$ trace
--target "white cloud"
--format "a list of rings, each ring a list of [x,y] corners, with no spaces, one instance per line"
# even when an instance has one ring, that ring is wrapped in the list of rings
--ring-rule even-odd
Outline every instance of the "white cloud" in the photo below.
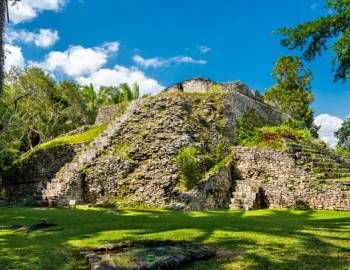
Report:
[[[319,131],[320,138],[333,147],[335,147],[337,143],[337,139],[334,134],[341,126],[344,120],[338,117],[327,114],[322,114],[316,117],[314,122],[317,126],[321,126],[320,130]]]
[[[166,61],[163,60],[159,58],[153,58],[145,59],[143,58],[139,55],[135,55],[133,58],[134,62],[139,65],[146,67],[146,68],[151,67],[156,68],[162,66],[166,64]]]
[[[155,93],[159,92],[165,88],[155,80],[147,77],[144,73],[136,68],[128,68],[121,66],[117,65],[114,69],[109,69],[105,68],[97,71],[86,77],[81,77],[77,79],[80,83],[85,85],[92,83],[97,89],[101,86],[116,86],[122,83],[127,83],[131,85],[136,82],[140,85],[140,91],[141,95],[148,93]]]
[[[133,58],[134,62],[140,66],[147,68],[151,67],[154,68],[160,67],[168,64],[175,63],[181,63],[198,64],[202,65],[207,63],[207,61],[199,59],[199,60],[193,58],[188,56],[178,56],[165,59],[158,57],[146,59],[142,57],[139,55],[135,55]]]
[[[25,63],[25,60],[23,56],[21,48],[19,47],[8,44],[5,44],[4,48],[5,50],[5,70],[8,71],[9,71],[12,66],[20,67],[24,67]]]
[[[58,40],[59,38],[58,32],[56,30],[46,29],[39,29],[38,31],[32,32],[31,32],[24,30],[15,31],[13,30],[6,33],[6,41],[10,43],[19,42],[28,43],[32,43],[36,45],[37,47],[46,48],[53,46]]]
[[[206,46],[199,46],[198,48],[201,53],[204,54],[205,54],[212,50],[210,47]]]
[[[170,62],[183,63],[199,64],[202,65],[207,63],[207,61],[203,60],[199,59],[201,60],[192,59],[194,58],[187,56],[180,56],[176,57],[170,58]]]
[[[53,11],[57,11],[65,5],[69,0],[22,0],[13,5],[9,4],[9,13],[11,22],[16,24],[25,21],[33,19],[38,16],[38,13],[49,10]]]
[[[106,50],[111,53],[117,53],[119,49],[120,45],[120,43],[116,41],[114,42],[107,42],[102,45],[102,47]]]
[[[139,84],[141,95],[148,93],[157,93],[165,88],[155,80],[146,76],[144,72],[135,67],[128,68],[123,66],[117,65],[112,69],[105,67],[110,57],[114,55],[118,52],[120,46],[119,42],[107,42],[99,46],[91,48],[85,48],[81,46],[72,46],[65,51],[51,51],[41,63],[29,62],[29,64],[41,67],[54,75],[58,75],[62,74],[75,80],[84,85],[92,83],[97,89],[101,86],[116,86],[122,83],[132,84],[136,82]]]
[[[98,70],[104,66],[107,62],[109,57],[113,54],[117,52],[119,48],[119,42],[110,42],[104,44],[100,47],[89,48],[85,48],[81,46],[72,46],[67,50],[63,52],[57,51],[50,52],[42,63],[36,63],[41,67],[49,71],[54,72],[62,72],[67,75],[73,77],[79,77],[84,75],[88,75]]]

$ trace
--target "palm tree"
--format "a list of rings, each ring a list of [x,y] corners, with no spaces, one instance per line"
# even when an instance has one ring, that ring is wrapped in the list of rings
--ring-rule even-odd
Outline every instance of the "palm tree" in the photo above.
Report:
[[[91,83],[90,85],[84,86],[82,90],[83,96],[85,100],[85,102],[87,106],[87,110],[89,114],[93,117],[97,114],[97,109],[98,111],[97,104],[97,95],[95,91],[94,87]]]
[[[140,98],[139,97],[139,85],[135,82],[131,87],[126,83],[120,84],[118,87],[123,95],[123,101],[129,101]]]

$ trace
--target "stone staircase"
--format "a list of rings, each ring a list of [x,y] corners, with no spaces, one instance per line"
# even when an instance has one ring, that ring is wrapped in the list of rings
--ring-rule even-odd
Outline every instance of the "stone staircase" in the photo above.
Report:
[[[259,209],[261,205],[261,200],[260,196],[259,187],[256,182],[247,180],[236,180],[236,185],[234,193],[233,191],[233,196],[231,199],[230,209],[235,210],[244,210],[246,211],[255,209]]]
[[[70,200],[75,200],[77,204],[83,202],[83,194],[81,179],[81,171],[103,152],[104,149],[109,146],[113,138],[117,135],[120,130],[127,122],[129,117],[136,112],[139,107],[140,101],[138,100],[133,100],[130,104],[122,116],[117,118],[109,124],[106,130],[97,137],[77,155],[73,159],[70,163],[65,164],[56,175],[52,181],[47,184],[46,189],[43,190],[42,195],[42,199],[45,204],[47,203],[51,206],[58,205],[68,205]]]
[[[341,178],[350,178],[350,160],[338,154],[333,150],[327,147],[315,146],[306,146],[301,144],[291,143],[289,147],[288,151],[290,155],[292,155],[298,165],[303,166],[306,170],[310,172],[311,176],[316,179],[328,180],[335,180]]]

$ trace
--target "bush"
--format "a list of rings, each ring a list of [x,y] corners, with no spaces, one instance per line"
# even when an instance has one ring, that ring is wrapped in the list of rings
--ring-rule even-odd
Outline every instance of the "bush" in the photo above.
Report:
[[[197,148],[193,147],[186,147],[181,150],[176,157],[176,163],[178,168],[181,173],[181,184],[188,190],[189,190],[195,186],[201,178],[202,177],[202,173],[200,171],[198,162],[196,157],[198,153],[198,152]]]
[[[272,147],[278,149],[282,149],[286,141],[290,141],[302,143],[306,143],[311,142],[312,134],[308,130],[302,129],[295,129],[288,125],[282,125],[280,126],[270,127],[266,127],[258,128],[249,134],[249,137],[247,137],[243,140],[239,142],[240,145],[247,146],[251,146]]]

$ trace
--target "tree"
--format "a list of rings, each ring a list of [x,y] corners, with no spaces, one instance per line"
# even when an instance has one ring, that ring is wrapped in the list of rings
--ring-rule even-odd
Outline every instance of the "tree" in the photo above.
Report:
[[[335,134],[335,135],[338,139],[338,144],[336,145],[340,148],[350,151],[350,117],[348,117],[343,123],[341,127]]]
[[[91,83],[90,85],[84,86],[83,89],[83,94],[87,108],[87,112],[89,113],[90,117],[96,117],[98,109],[97,104],[97,95],[93,85]]]
[[[313,111],[310,107],[314,97],[311,91],[311,85],[312,75],[310,71],[304,68],[302,61],[298,57],[284,56],[277,61],[272,74],[277,83],[265,93],[265,100],[271,103],[283,112],[289,114],[298,125],[304,127],[311,129],[313,126]]]
[[[0,0],[0,13],[1,11],[0,18],[0,96],[3,91],[4,70],[5,55],[4,48],[4,35],[6,22],[9,18],[8,11],[8,4],[10,4],[15,5],[16,3],[20,1],[21,0]]]
[[[303,53],[303,57],[308,61],[313,60],[317,55],[321,55],[324,51],[329,49],[329,43],[332,42],[331,47],[335,54],[333,61],[333,68],[335,69],[335,73],[334,77],[335,81],[340,80],[345,81],[350,75],[350,0],[327,0],[326,6],[329,11],[327,15],[312,21],[300,24],[293,28],[284,28],[277,30],[277,33],[284,35],[285,37],[281,42],[282,46],[292,49],[300,49]]]

